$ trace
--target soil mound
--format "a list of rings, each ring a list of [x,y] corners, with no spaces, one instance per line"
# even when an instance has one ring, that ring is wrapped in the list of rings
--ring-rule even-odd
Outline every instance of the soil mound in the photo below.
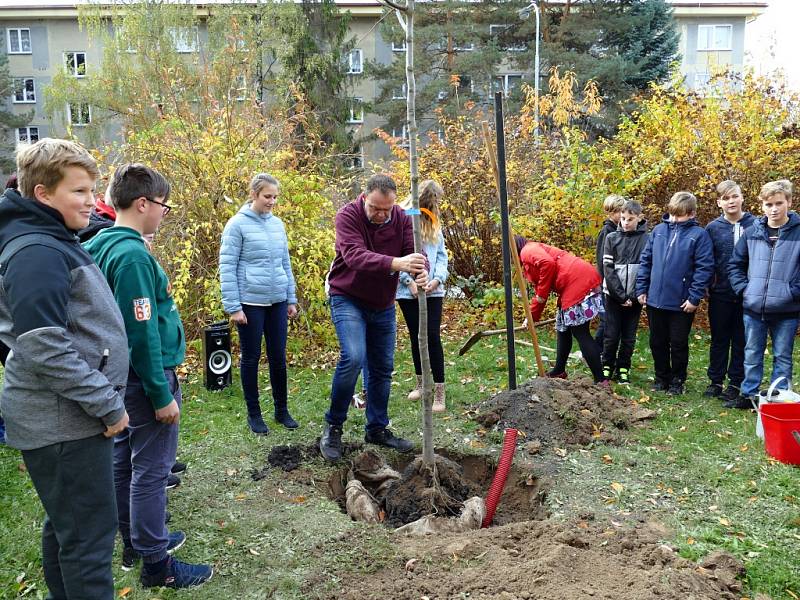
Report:
[[[475,420],[485,427],[514,428],[524,432],[528,440],[538,440],[545,445],[587,445],[593,442],[620,443],[629,428],[655,416],[654,411],[642,407],[632,400],[618,396],[586,379],[569,380],[536,378],[527,382],[516,390],[503,391],[481,403]]]
[[[268,456],[268,463],[273,467],[278,467],[287,472],[295,469],[303,462],[303,454],[300,447],[296,446],[289,446],[281,445],[272,448]]]
[[[333,595],[322,597],[347,599],[410,598],[448,599],[468,597],[473,600],[504,599],[575,600],[653,600],[739,600],[742,588],[738,578],[744,572],[741,563],[727,553],[714,553],[698,564],[679,557],[673,549],[658,542],[666,532],[654,525],[618,526],[575,521],[566,523],[549,520],[518,523],[463,533],[421,538],[397,538],[397,556],[394,563],[375,573],[344,575]]]

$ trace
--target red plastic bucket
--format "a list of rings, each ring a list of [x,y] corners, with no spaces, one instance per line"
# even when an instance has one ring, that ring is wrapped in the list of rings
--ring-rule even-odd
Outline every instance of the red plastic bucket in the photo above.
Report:
[[[800,403],[764,403],[759,410],[764,428],[766,453],[785,464],[800,465],[800,444],[793,435],[793,431],[800,431]]]

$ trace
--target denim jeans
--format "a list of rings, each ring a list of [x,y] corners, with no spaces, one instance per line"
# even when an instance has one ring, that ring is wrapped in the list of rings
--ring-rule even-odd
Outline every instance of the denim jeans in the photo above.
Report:
[[[48,599],[113,600],[115,596],[112,568],[112,558],[117,528],[117,514],[112,466],[112,440],[100,434],[93,437],[54,444],[32,450],[22,451],[23,460],[46,513],[42,529],[42,563],[45,581],[49,590]]]
[[[709,364],[707,372],[710,382],[716,384],[723,385],[727,373],[729,384],[736,387],[740,387],[744,376],[744,360],[745,336],[742,303],[724,301],[711,296],[708,305],[708,315],[711,333],[711,342],[709,352]]]
[[[135,372],[130,369],[125,396],[125,405],[130,419],[127,430],[116,436],[114,447],[114,474],[120,533],[124,543],[131,546],[142,555],[144,562],[157,562],[167,557],[168,530],[165,524],[167,479],[176,458],[178,435],[178,425],[169,425],[157,421],[152,404]],[[181,390],[174,369],[165,369],[165,374],[174,398],[181,407]]]
[[[768,333],[772,341],[773,367],[770,382],[782,376],[791,382],[792,372],[792,357],[794,340],[798,325],[798,317],[779,319],[767,317],[763,320],[744,313],[745,336],[746,340],[744,362],[745,375],[741,387],[741,394],[751,396],[758,392],[762,381],[764,370],[764,354],[766,347]],[[785,385],[778,384],[785,389]]]
[[[275,413],[287,409],[287,383],[286,350],[288,322],[288,303],[285,301],[268,306],[243,305],[242,309],[247,319],[247,325],[238,325],[241,353],[240,374],[248,415],[252,417],[261,415],[258,386],[258,370],[263,337],[265,341]]]
[[[333,376],[330,407],[324,418],[329,424],[340,426],[344,424],[359,374],[364,364],[368,367],[366,425],[368,433],[385,429],[388,425],[388,403],[394,359],[396,332],[395,304],[383,310],[372,309],[346,296],[333,294],[330,298],[331,315],[340,346],[340,356]]]

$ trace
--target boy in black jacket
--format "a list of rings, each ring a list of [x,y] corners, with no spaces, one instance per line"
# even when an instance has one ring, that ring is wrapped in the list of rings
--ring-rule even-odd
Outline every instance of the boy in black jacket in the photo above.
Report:
[[[605,377],[611,378],[616,367],[618,382],[624,384],[629,383],[629,375],[632,355],[636,339],[636,333],[642,308],[637,300],[635,287],[640,255],[647,241],[647,222],[642,218],[642,206],[636,201],[627,201],[622,208],[619,229],[606,237],[604,245],[603,264],[605,303],[606,312],[603,351],[603,373]]]
[[[598,235],[596,243],[596,260],[595,264],[599,274],[603,277],[603,263],[604,245],[606,237],[611,233],[617,230],[620,221],[620,217],[622,208],[625,203],[625,198],[615,194],[611,194],[604,199],[603,208],[606,218]],[[600,317],[599,324],[595,333],[595,341],[602,347],[604,342],[605,314],[601,312],[599,316]]]

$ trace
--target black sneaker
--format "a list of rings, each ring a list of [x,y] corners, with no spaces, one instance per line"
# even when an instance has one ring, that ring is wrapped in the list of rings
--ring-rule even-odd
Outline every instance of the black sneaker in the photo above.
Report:
[[[629,374],[629,369],[623,367],[618,369],[618,373],[617,377],[618,383],[625,385],[630,383]]]
[[[714,383],[710,383],[706,389],[703,394],[704,397],[720,397],[723,393],[723,389],[722,385]]]
[[[287,410],[282,412],[276,412],[274,416],[275,420],[286,428],[291,430],[299,428],[299,424],[295,421]]]
[[[269,431],[268,427],[263,420],[263,418],[260,414],[255,416],[248,416],[247,420],[249,428],[254,434],[259,435],[268,435]]]
[[[727,401],[722,405],[726,408],[744,410],[749,409],[754,409],[754,402],[755,398],[751,396],[740,394],[735,398]]]
[[[724,402],[731,402],[736,400],[740,395],[740,388],[737,386],[729,384],[725,391],[722,393],[721,398]]]
[[[386,428],[372,432],[365,433],[365,442],[375,444],[394,449],[403,453],[413,450],[414,446],[412,442],[396,436],[392,433],[390,429]]]
[[[122,571],[131,571],[135,564],[140,558],[140,554],[131,546],[124,546],[122,557]],[[169,532],[167,552],[170,555],[183,546],[186,540],[186,536],[184,532],[179,531]]]
[[[673,380],[670,384],[667,390],[667,395],[673,396],[682,395],[684,392],[684,383],[679,380]]]
[[[147,573],[143,568],[141,573],[140,580],[143,587],[166,587],[176,589],[192,587],[200,585],[211,579],[213,575],[213,568],[208,565],[196,565],[185,563],[169,557],[164,568],[160,573],[152,575]]]
[[[176,475],[169,473],[167,481],[166,489],[173,489],[181,484],[181,479]]]
[[[342,458],[342,436],[343,430],[341,426],[327,424],[320,439],[320,452],[324,459],[330,462],[335,462]]]
[[[175,475],[179,475],[185,472],[187,467],[186,463],[176,461],[171,469],[171,473]]]
[[[668,390],[670,386],[664,381],[656,379],[649,389],[653,392],[664,392]]]

